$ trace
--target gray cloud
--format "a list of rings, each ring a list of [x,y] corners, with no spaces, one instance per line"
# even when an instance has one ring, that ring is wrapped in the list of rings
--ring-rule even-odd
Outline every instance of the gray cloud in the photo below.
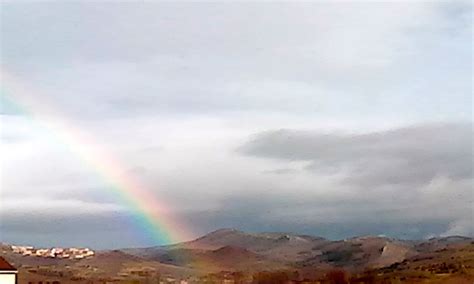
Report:
[[[400,115],[441,118],[454,115],[463,119],[470,116],[470,107],[463,102],[470,99],[470,71],[471,37],[470,4],[408,3],[292,3],[215,3],[209,4],[197,3],[96,3],[70,3],[4,4],[2,16],[2,62],[7,70],[33,85],[45,102],[52,101],[72,116],[79,119],[154,114],[211,113],[219,115],[229,111],[255,110],[329,116]],[[407,104],[414,96],[419,103]],[[451,99],[446,103],[445,94],[450,94]]]
[[[261,173],[268,174],[272,174],[281,175],[292,174],[298,172],[298,170],[290,168],[281,168],[277,169],[271,170],[266,170]]]
[[[289,160],[301,160],[311,162],[307,169],[321,173],[343,173],[347,175],[346,179],[348,183],[369,187],[386,185],[419,185],[424,184],[439,176],[447,177],[455,180],[472,178],[473,174],[472,164],[473,160],[472,141],[473,137],[472,124],[441,124],[421,125],[385,131],[361,134],[320,133],[313,131],[281,130],[264,132],[256,135],[254,139],[242,146],[239,151],[244,154],[259,157]]]

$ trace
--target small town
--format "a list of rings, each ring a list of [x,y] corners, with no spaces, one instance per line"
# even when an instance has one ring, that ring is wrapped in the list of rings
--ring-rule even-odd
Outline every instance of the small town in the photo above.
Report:
[[[67,248],[62,248],[58,247],[50,248],[36,248],[32,246],[18,246],[12,245],[11,248],[14,253],[20,254],[24,256],[35,256],[45,258],[50,258],[73,259],[83,259],[89,257],[96,255],[94,251],[88,248],[73,248],[75,247]]]

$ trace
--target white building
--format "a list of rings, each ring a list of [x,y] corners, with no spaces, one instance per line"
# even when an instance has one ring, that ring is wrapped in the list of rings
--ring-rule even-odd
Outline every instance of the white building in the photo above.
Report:
[[[0,255],[0,283],[3,284],[17,284],[17,277],[18,271],[9,263],[3,258]]]

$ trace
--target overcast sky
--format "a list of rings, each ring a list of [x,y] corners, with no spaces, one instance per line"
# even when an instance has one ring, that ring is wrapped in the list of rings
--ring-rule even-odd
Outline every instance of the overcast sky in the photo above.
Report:
[[[30,87],[31,100],[38,106],[34,118],[22,114],[3,98],[1,112],[1,173],[0,240],[11,243],[41,245],[85,245],[97,248],[144,246],[156,244],[130,218],[132,212],[106,189],[107,185],[65,145],[53,141],[50,134],[37,126],[40,121],[67,122],[89,135],[122,162],[125,171],[142,182],[158,197],[168,204],[176,218],[196,236],[217,228],[228,227],[251,231],[290,231],[332,238],[343,238],[356,235],[381,234],[399,238],[422,238],[454,234],[473,235],[472,72],[472,9],[470,1],[436,2],[385,2],[249,3],[113,3],[109,2],[67,3],[1,3],[1,69]]]

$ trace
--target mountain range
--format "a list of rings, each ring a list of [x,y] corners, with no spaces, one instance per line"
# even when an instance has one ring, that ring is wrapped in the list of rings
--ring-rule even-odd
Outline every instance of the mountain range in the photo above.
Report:
[[[249,233],[233,229],[220,229],[191,241],[171,245],[142,248],[132,248],[98,251],[94,257],[81,260],[42,259],[32,256],[23,256],[12,253],[8,245],[2,245],[0,253],[19,268],[24,277],[20,277],[19,284],[28,283],[32,279],[44,279],[59,276],[64,278],[61,283],[67,283],[65,279],[92,281],[96,279],[109,279],[121,282],[130,277],[140,280],[140,276],[165,275],[169,278],[184,279],[192,283],[191,279],[200,279],[206,275],[224,273],[241,273],[248,276],[263,271],[293,271],[298,273],[298,278],[319,279],[336,268],[353,275],[360,275],[369,271],[400,278],[402,273],[435,279],[441,274],[455,275],[460,274],[459,279],[474,279],[474,240],[468,237],[454,236],[424,240],[401,240],[380,236],[365,236],[339,240],[330,240],[314,236],[285,233]]]

